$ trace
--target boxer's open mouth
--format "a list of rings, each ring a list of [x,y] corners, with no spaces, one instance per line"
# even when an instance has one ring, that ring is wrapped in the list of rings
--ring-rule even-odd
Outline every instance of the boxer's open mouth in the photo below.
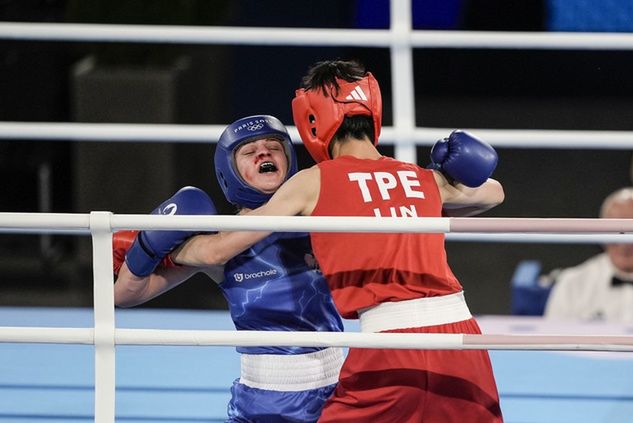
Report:
[[[259,173],[266,173],[273,172],[277,171],[277,168],[274,163],[270,162],[271,161],[267,161],[262,163],[261,163],[259,167]]]

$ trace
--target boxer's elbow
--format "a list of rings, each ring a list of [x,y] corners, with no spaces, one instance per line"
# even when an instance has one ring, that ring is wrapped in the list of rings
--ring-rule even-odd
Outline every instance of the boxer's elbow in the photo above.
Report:
[[[143,295],[143,290],[138,287],[125,285],[119,282],[115,283],[114,296],[114,302],[117,307],[123,308],[127,308],[136,306],[146,301]]]
[[[486,184],[489,184],[490,198],[490,203],[494,206],[501,204],[505,199],[505,193],[502,184],[498,181],[493,179],[489,179]]]

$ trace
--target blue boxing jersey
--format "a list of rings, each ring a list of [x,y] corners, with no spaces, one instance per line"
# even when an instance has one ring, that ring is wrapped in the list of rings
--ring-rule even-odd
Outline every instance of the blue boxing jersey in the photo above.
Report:
[[[219,285],[228,303],[232,319],[237,330],[302,331],[343,331],[343,325],[332,299],[326,281],[318,269],[313,255],[309,236],[305,233],[274,233],[227,262],[224,268],[224,281]],[[316,351],[322,348],[312,347],[264,347],[238,347],[237,352],[251,354],[302,354]]]

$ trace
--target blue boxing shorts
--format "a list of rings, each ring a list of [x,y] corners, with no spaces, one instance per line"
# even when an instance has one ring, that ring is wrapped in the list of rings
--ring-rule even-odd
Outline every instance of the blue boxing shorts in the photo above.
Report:
[[[310,390],[285,392],[264,390],[250,387],[240,383],[238,378],[234,383],[231,389],[232,397],[228,407],[229,418],[226,422],[245,423],[259,422],[274,423],[299,422],[311,423],[316,422],[320,416],[324,405],[334,391],[336,384],[329,385],[325,387]]]
[[[312,423],[317,421],[326,402],[334,391],[343,359],[342,351],[337,348],[329,348],[312,353],[291,355],[263,354],[259,355],[241,354],[241,377],[234,382],[231,389],[232,397],[228,405],[228,422],[237,423],[284,423],[289,422]]]

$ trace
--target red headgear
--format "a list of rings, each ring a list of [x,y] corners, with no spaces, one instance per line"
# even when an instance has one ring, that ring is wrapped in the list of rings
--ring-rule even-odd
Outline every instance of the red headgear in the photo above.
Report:
[[[303,89],[296,90],[296,95],[292,102],[293,118],[302,140],[308,151],[317,163],[331,158],[329,152],[330,142],[346,116],[369,116],[373,119],[375,132],[374,145],[377,144],[381,129],[382,113],[382,102],[379,84],[370,72],[363,79],[350,82],[336,78],[340,88],[337,95],[333,86],[329,86],[329,95],[325,95],[320,89],[307,90]]]

